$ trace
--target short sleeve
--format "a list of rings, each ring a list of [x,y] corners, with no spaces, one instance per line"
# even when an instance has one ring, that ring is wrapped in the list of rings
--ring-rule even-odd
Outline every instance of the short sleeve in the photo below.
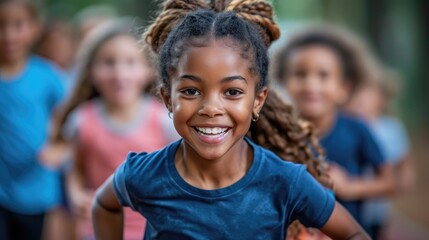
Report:
[[[326,224],[334,209],[335,203],[335,199],[333,195],[319,183],[306,171],[305,167],[301,167],[293,183],[290,194],[291,216],[291,220],[298,220],[307,227],[321,228]]]
[[[78,136],[78,131],[80,124],[82,120],[82,116],[81,112],[79,108],[77,108],[77,109],[71,112],[66,120],[65,124],[61,130],[64,137],[67,141],[76,142],[77,142]]]
[[[137,155],[136,153],[132,152],[127,155],[126,161],[120,165],[117,169],[114,174],[113,181],[114,190],[115,194],[119,201],[122,206],[130,207],[133,209],[135,209],[127,189],[127,180],[130,174],[129,170],[129,166],[128,166],[133,157]]]
[[[65,86],[64,82],[66,79],[66,75],[59,69],[55,68],[54,67],[52,76],[53,75],[51,83],[51,88],[50,101],[52,104],[52,108],[56,108],[60,106],[65,99]]]
[[[392,135],[389,142],[390,146],[389,146],[391,150],[388,152],[389,156],[386,156],[390,159],[388,160],[395,163],[398,162],[403,159],[403,158],[409,151],[409,141],[407,133],[405,129],[405,128],[401,122],[395,119],[394,121],[393,119],[389,131]]]
[[[385,157],[382,153],[380,147],[377,143],[373,135],[370,131],[368,127],[362,123],[361,128],[361,133],[362,133],[360,141],[360,147],[359,152],[360,158],[364,166],[369,164],[369,165],[374,167],[377,168],[385,163]]]

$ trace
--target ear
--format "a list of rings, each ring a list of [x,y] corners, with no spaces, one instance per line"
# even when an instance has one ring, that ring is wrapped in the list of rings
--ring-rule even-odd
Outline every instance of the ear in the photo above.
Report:
[[[252,114],[257,115],[261,110],[263,106],[268,95],[268,89],[267,87],[263,87],[262,89],[257,92],[255,97],[254,104],[252,112]]]
[[[172,112],[171,97],[170,93],[169,92],[165,87],[161,87],[160,90],[160,94],[162,98],[165,105],[169,112]]]

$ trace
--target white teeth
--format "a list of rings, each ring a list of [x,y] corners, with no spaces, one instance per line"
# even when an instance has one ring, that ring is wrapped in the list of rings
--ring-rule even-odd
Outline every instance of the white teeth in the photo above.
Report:
[[[196,127],[197,131],[207,135],[217,135],[225,132],[229,128],[222,128],[218,127],[212,128],[204,128]]]

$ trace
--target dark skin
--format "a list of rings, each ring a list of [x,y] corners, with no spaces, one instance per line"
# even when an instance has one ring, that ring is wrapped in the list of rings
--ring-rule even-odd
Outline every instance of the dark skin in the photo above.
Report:
[[[224,40],[213,41],[204,47],[191,47],[182,58],[176,72],[172,74],[170,91],[163,89],[161,93],[168,109],[172,110],[175,127],[184,140],[176,153],[175,161],[178,172],[185,181],[196,187],[208,190],[225,187],[234,183],[244,176],[253,161],[253,152],[243,138],[250,126],[252,115],[256,115],[260,111],[268,93],[267,87],[255,92],[259,77],[249,71],[250,62],[243,60],[237,51],[228,47]],[[111,225],[121,223],[123,217],[121,207],[114,193],[112,179],[110,177],[98,191],[93,207],[95,232],[98,239],[120,239],[122,232],[122,227]],[[322,230],[326,234],[335,239],[369,239],[365,233],[341,205],[337,204],[330,218]],[[216,132],[221,128],[228,129],[217,136],[206,136],[195,128],[211,128]]]

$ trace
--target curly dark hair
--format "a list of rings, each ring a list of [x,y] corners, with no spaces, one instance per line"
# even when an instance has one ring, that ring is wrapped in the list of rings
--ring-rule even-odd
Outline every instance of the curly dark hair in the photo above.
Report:
[[[350,83],[351,93],[352,93],[362,84],[372,77],[367,75],[373,72],[369,69],[371,64],[367,47],[349,32],[344,29],[320,25],[307,28],[294,35],[277,51],[272,59],[274,63],[271,70],[271,77],[282,83],[284,82],[288,71],[287,64],[286,64],[292,53],[298,50],[314,46],[321,46],[330,49],[337,57],[341,65],[342,79]]]
[[[258,91],[268,85],[268,66],[269,60],[267,50],[271,42],[279,38],[280,34],[279,28],[273,19],[272,7],[266,2],[262,0],[234,0],[214,1],[206,2],[202,0],[167,0],[163,5],[163,9],[153,24],[149,27],[144,35],[145,40],[152,50],[159,54],[159,68],[163,87],[169,89],[171,75],[177,67],[180,58],[186,49],[193,46],[203,46],[211,39],[223,40],[227,39],[234,43],[229,47],[240,49],[242,57],[251,63],[250,71],[258,75],[260,80],[255,90]],[[320,147],[310,124],[299,121],[292,113],[292,107],[284,103],[274,92],[270,92],[261,111],[259,121],[253,122],[247,135],[256,143],[272,151],[285,160],[306,165],[309,172],[324,186],[331,187],[324,159],[324,152]]]

